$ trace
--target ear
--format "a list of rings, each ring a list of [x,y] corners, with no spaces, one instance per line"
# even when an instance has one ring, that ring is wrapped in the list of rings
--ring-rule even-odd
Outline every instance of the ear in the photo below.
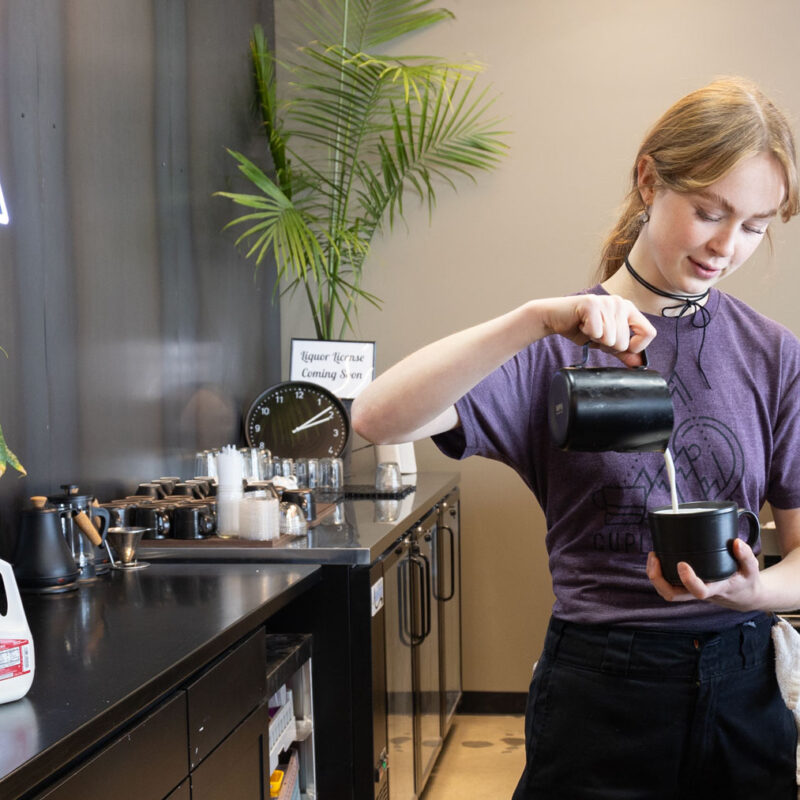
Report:
[[[652,205],[658,182],[658,177],[652,157],[648,155],[644,155],[640,159],[637,165],[637,184],[641,199],[646,207]]]

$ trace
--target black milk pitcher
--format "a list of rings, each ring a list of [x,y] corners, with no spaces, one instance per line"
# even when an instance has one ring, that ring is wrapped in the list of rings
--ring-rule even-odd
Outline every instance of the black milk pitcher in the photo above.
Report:
[[[580,363],[558,370],[552,379],[548,400],[548,421],[552,441],[558,448],[569,451],[600,452],[665,451],[674,425],[674,410],[668,386],[660,373],[648,367],[646,350],[642,352],[643,367],[587,367],[589,344],[583,346],[583,359]]]

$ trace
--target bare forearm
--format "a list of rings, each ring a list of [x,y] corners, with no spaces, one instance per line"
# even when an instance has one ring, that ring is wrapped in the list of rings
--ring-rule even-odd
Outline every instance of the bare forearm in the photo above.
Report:
[[[408,440],[417,432],[427,436],[425,426],[442,415],[463,395],[483,378],[544,332],[536,330],[535,314],[529,303],[499,317],[453,334],[424,347],[408,356],[381,375],[359,395],[352,406],[353,426],[364,438],[379,443]]]
[[[640,352],[656,334],[654,328],[629,301],[610,296],[579,295],[570,297],[533,300],[501,316],[439,340],[415,352],[381,375],[357,398],[352,407],[353,425],[356,431],[367,439],[377,443],[399,442],[430,435],[453,426],[457,419],[452,408],[454,403],[481,380],[529,344],[551,334],[559,334],[578,343],[589,341],[617,353],[627,364],[641,363]]]
[[[761,584],[758,594],[758,601],[755,605],[762,610],[779,612],[790,611],[800,608],[800,547],[788,553],[777,563],[761,571]]]

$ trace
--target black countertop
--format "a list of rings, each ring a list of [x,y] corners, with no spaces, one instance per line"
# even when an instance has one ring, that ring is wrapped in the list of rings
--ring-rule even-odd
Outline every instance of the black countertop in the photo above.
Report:
[[[131,572],[114,571],[91,584],[84,584],[76,591],[54,596],[22,596],[35,649],[35,678],[29,693],[19,701],[0,705],[0,798],[14,798],[32,788],[147,709],[320,579],[319,568],[310,565],[224,564],[152,564],[147,568]]]
[[[238,542],[232,539],[210,543],[199,540],[188,543],[173,544],[168,539],[156,543],[143,540],[138,551],[142,558],[149,560],[168,559],[172,560],[217,561],[224,560],[365,565],[374,562],[387,548],[420,519],[421,515],[458,485],[460,475],[455,473],[421,472],[404,476],[404,483],[414,485],[416,489],[399,500],[363,499],[345,500],[340,503],[304,536],[290,541],[283,547],[261,546],[253,542]],[[356,476],[347,483],[368,484],[371,476]]]

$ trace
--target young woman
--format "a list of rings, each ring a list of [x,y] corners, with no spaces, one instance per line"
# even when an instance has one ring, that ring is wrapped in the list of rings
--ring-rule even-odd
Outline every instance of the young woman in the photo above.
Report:
[[[527,765],[513,798],[584,798],[795,798],[795,725],[778,692],[770,633],[775,611],[800,608],[800,340],[715,286],[749,259],[777,218],[786,221],[800,209],[793,137],[785,118],[754,84],[736,78],[717,81],[681,99],[654,125],[636,156],[629,198],[603,252],[600,284],[574,296],[531,300],[511,312],[428,345],[381,375],[352,405],[353,427],[368,440],[385,444],[432,436],[445,454],[458,458],[479,454],[512,465],[535,494],[545,511],[549,560],[556,600],[543,651],[532,680],[526,716]],[[650,364],[668,379],[676,415],[670,448],[675,460],[680,501],[731,500],[752,511],[771,503],[783,560],[760,572],[754,552],[742,540],[736,541],[737,574],[705,585],[687,564],[680,564],[681,587],[666,583],[652,548],[645,509],[670,503],[663,459],[660,453],[577,453],[554,449],[547,430],[547,393],[554,371],[575,361],[584,342],[594,345],[589,363],[639,365],[646,346]]]

